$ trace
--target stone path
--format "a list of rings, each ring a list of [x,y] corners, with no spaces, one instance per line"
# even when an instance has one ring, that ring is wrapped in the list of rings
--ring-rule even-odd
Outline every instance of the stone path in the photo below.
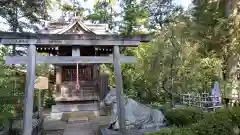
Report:
[[[48,130],[43,132],[45,133],[42,135],[63,135],[64,130]]]
[[[69,124],[64,121],[59,120],[55,120],[51,119],[50,114],[50,110],[47,110],[43,112],[45,118],[44,121],[44,135],[98,135],[99,129],[100,126],[104,125],[108,125],[110,118],[109,116],[99,116],[93,119],[94,120],[90,120],[87,122],[82,122],[77,123]]]
[[[63,135],[97,135],[99,131],[97,130],[99,130],[99,126],[103,125],[107,125],[109,121],[109,117],[105,116],[106,117],[100,116],[102,117],[98,117],[94,120],[87,122],[82,123],[66,124]]]
[[[110,119],[110,117],[108,116],[100,116],[98,117],[97,117],[93,120],[87,122],[79,123],[68,124],[65,122],[64,121],[47,119],[47,117],[44,121],[44,125],[45,135],[98,135],[99,126],[103,125],[107,125],[109,123]]]

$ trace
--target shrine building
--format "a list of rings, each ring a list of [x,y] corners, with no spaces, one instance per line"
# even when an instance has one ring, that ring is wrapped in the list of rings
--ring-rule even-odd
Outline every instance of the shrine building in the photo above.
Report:
[[[55,69],[53,77],[55,79],[51,82],[55,87],[56,92],[55,95],[55,102],[76,102],[85,101],[83,102],[90,101],[99,101],[103,98],[106,93],[106,91],[108,84],[108,80],[107,75],[101,75],[105,77],[100,77],[100,64],[79,64],[54,64]],[[51,22],[41,33],[54,34],[75,34],[84,35],[82,34],[91,35],[109,35],[113,34],[108,30],[108,24],[85,24],[79,20],[74,20],[70,22]],[[107,56],[112,53],[112,46],[94,46],[94,43],[93,46],[58,46],[54,47],[52,46],[37,47],[37,52],[47,53],[51,56]]]

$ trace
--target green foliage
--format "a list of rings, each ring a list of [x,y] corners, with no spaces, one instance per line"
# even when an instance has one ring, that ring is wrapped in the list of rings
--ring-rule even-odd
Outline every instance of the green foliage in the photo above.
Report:
[[[122,35],[133,35],[139,32],[141,27],[142,26],[146,26],[148,24],[148,20],[149,14],[146,9],[143,8],[141,4],[136,1],[138,0],[123,0],[123,3],[121,7],[122,7],[123,11],[123,20],[120,26],[120,31]]]
[[[45,12],[47,7],[44,2],[45,1],[37,0],[30,0],[32,1],[26,0],[20,0],[22,1],[14,0],[1,0],[0,3],[0,17],[2,17],[7,23],[10,27],[10,31],[19,32],[25,31],[23,30],[27,28],[33,28],[35,31],[37,28],[38,27],[34,26],[35,23],[39,23],[40,18],[45,18],[47,17],[47,13]],[[46,1],[46,3],[49,3],[51,1],[47,0]]]
[[[170,23],[170,22],[174,21],[174,18],[179,15],[182,11],[182,8],[179,6],[173,4],[172,0],[144,0],[142,1],[141,2],[141,6],[144,7],[145,10],[148,11],[149,20],[148,23],[149,23],[147,26],[152,29],[159,29],[159,27],[161,28],[166,24]]]
[[[152,133],[146,135],[193,135],[193,133],[187,128],[182,128],[172,127],[170,128],[164,128],[159,131],[161,132]]]
[[[231,108],[230,112],[231,110],[231,119],[234,120],[232,121],[236,123],[239,128],[240,126],[240,107],[233,107],[235,108]]]
[[[23,105],[21,100],[23,99],[24,88],[25,82],[25,77],[23,72],[21,72],[19,68],[6,67],[8,66],[4,65],[3,56],[9,53],[9,49],[5,47],[1,47],[0,54],[0,123],[11,117],[16,116],[20,116],[18,115],[22,114],[22,108],[21,106]]]
[[[73,1],[69,2],[65,2],[64,4],[61,4],[61,8],[62,12],[66,15],[62,17],[67,17],[69,18],[68,19],[73,17],[77,16],[82,18],[80,19],[85,19],[84,14],[83,14],[85,10],[82,6],[82,3],[79,1]],[[64,18],[65,19],[67,19],[68,18]]]
[[[108,24],[109,28],[112,30],[114,27],[115,26],[113,18],[118,16],[118,15],[116,11],[114,11],[113,6],[115,2],[115,0],[105,1],[107,0],[101,1],[103,0],[97,0],[94,5],[93,9],[94,10],[89,12],[91,13],[87,16],[87,20],[91,20],[92,23],[98,23],[102,24],[104,23]]]
[[[43,100],[43,107],[46,108],[51,108],[51,106],[56,104],[55,101],[55,100],[52,95],[53,95],[53,91],[52,93],[53,90],[51,89],[49,89],[43,92],[45,93],[42,95],[44,95]]]
[[[168,124],[173,125],[177,125],[175,126],[181,127],[185,126],[190,125],[197,122],[202,119],[204,114],[202,110],[198,108],[186,107],[188,108],[173,109],[168,111],[163,114],[165,114],[165,118],[167,119]]]
[[[226,110],[222,111],[223,110],[210,114],[206,115],[203,120],[202,120],[198,123],[193,125],[191,129],[192,129],[193,133],[197,135],[207,135],[205,134],[214,135],[232,135],[233,125],[234,127],[232,120],[231,121],[231,116],[228,110],[224,111]]]
[[[164,103],[154,102],[150,104],[152,108],[154,108],[162,111],[164,115],[171,109],[172,109],[171,104],[169,102],[162,104]]]
[[[236,135],[237,130],[240,130],[236,127],[239,127],[239,123],[240,115],[239,116],[240,107],[234,107],[236,108],[226,109],[228,108],[222,109],[220,109],[215,112],[209,112],[202,115],[202,119],[197,119],[199,120],[192,122],[191,124],[187,124],[182,127],[183,128],[173,127],[162,129],[160,131],[160,132],[149,134],[150,135]],[[177,125],[180,122],[176,121],[175,122],[177,123],[173,123]],[[180,112],[175,112],[178,113]],[[181,111],[180,114],[181,116]]]

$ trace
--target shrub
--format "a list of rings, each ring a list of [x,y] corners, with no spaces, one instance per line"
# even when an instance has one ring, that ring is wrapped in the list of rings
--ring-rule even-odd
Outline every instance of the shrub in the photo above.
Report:
[[[239,127],[240,127],[240,107],[235,107],[231,109],[231,118],[235,124]]]
[[[147,134],[148,135],[193,135],[192,131],[188,128],[182,128],[173,127],[169,128],[164,128],[159,131],[159,132]]]
[[[204,113],[204,115],[200,116],[203,118],[202,120],[198,119],[200,117],[196,117],[197,119],[195,119],[196,121],[197,122],[190,126],[190,122],[182,124],[185,127],[181,128],[174,127],[170,128],[162,129],[158,132],[149,135],[237,135],[239,134],[239,130],[237,127],[239,126],[240,120],[240,107],[234,107],[236,108],[228,109],[220,109],[215,112],[208,113]],[[178,109],[174,111],[176,113],[181,113],[184,111],[183,110],[187,112],[188,115],[189,113],[189,108],[187,108],[188,112],[184,109],[180,111]],[[186,116],[184,115],[180,115],[184,117],[185,118],[181,118],[181,121],[185,119],[186,121]],[[173,119],[175,123],[176,119]],[[187,116],[187,120],[189,120],[188,118]],[[177,115],[180,116],[179,114]]]
[[[232,120],[231,119],[231,112],[228,110],[219,110],[213,113],[210,113],[206,114],[202,120],[192,126],[191,127],[192,131],[194,134],[195,135],[232,135],[233,128],[233,124],[234,124]]]
[[[164,115],[165,113],[165,112],[171,109],[171,107],[170,103],[160,104],[162,103],[152,103],[151,106],[152,108],[157,109],[163,112]]]
[[[175,125],[179,127],[181,127],[189,125],[197,122],[202,119],[204,114],[202,110],[198,108],[189,107],[187,108],[182,108],[170,110],[165,113],[165,118],[166,118],[169,125]]]
[[[51,106],[56,104],[55,101],[55,100],[52,95],[53,95],[52,89],[49,89],[42,94],[44,94],[44,98],[43,99],[44,103],[43,104],[44,108],[51,108]]]

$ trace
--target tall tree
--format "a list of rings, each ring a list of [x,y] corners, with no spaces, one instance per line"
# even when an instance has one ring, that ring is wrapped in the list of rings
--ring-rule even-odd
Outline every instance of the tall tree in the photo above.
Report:
[[[40,20],[47,16],[45,8],[45,3],[47,6],[47,3],[51,1],[47,0],[30,0],[32,1],[26,0],[21,0],[23,1],[15,0],[1,0],[0,3],[0,17],[1,17],[6,20],[6,21],[10,27],[10,31],[18,32],[22,32],[24,28],[32,28],[33,26],[32,24],[38,23]],[[41,7],[43,8],[38,8]]]
[[[148,15],[149,15],[147,11],[140,5],[137,0],[123,0],[121,6],[123,10],[122,15],[123,19],[121,24],[120,25],[120,29],[121,34],[125,35],[129,35],[133,34],[137,32],[137,34],[140,30],[142,28],[147,24],[148,20]]]
[[[196,25],[195,25],[193,33],[195,40],[200,42],[199,50],[203,55],[203,57],[207,57],[211,54],[215,54],[219,59],[220,57],[223,61],[223,80],[230,82],[235,82],[238,78],[239,71],[238,67],[239,61],[239,54],[240,50],[239,45],[239,21],[238,9],[236,5],[236,1],[232,0],[228,0],[206,1],[201,1],[195,0],[194,3],[195,5],[192,11],[193,20]]]
[[[174,21],[174,17],[178,16],[182,11],[182,10],[181,6],[176,6],[178,5],[173,4],[172,0],[142,0],[141,2],[141,6],[148,11],[149,15],[149,28],[153,29],[157,29],[161,28],[166,24],[172,21]]]
[[[84,12],[85,10],[82,6],[82,1],[76,0],[70,0],[70,2],[66,2],[60,5],[62,7],[60,8],[64,15],[63,16],[65,20],[67,19],[68,21],[74,18],[75,17],[81,17],[77,19],[81,19],[85,20],[87,18],[84,16]],[[87,0],[83,0],[85,1]],[[61,1],[60,2],[61,4]]]
[[[116,26],[116,20],[114,20],[119,14],[114,10],[113,6],[116,4],[116,0],[96,0],[94,4],[93,10],[89,10],[89,16],[88,14],[87,19],[91,21],[93,23],[104,24],[102,23],[108,24],[110,30],[114,29],[114,26]]]

